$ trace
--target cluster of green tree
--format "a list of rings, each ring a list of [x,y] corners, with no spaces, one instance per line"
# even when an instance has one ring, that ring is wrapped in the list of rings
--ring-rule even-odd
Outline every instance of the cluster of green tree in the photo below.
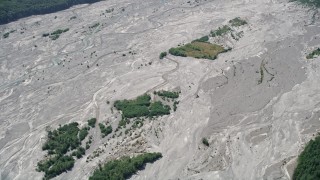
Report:
[[[163,103],[159,101],[155,101],[157,102],[152,103],[149,108],[149,115],[147,116],[154,117],[152,116],[166,115],[170,114],[170,110],[171,110],[170,106],[166,105],[163,105]]]
[[[73,157],[69,156],[65,155],[67,156],[55,156],[44,161],[39,162],[37,170],[40,171],[45,172],[44,180],[45,179],[50,179],[59,175],[64,172],[69,171],[73,168],[75,161]]]
[[[202,138],[202,142],[204,145],[209,147],[209,143],[207,138]]]
[[[319,136],[314,139],[316,140],[311,140],[306,146],[303,152],[299,155],[298,160],[298,164],[294,172],[293,176],[293,180],[311,180],[320,179],[320,136]]]
[[[200,38],[193,41],[191,42],[208,42],[209,38],[209,36],[204,36]]]
[[[320,7],[320,0],[294,0],[292,1],[296,1],[309,6]]]
[[[112,133],[112,126],[110,125],[106,127],[104,124],[100,123],[99,122],[99,127],[102,134],[102,136],[103,138],[108,135]]]
[[[92,118],[88,120],[88,125],[93,128],[95,127],[95,124],[97,120],[95,119],[97,118]]]
[[[167,56],[167,52],[164,52],[160,53],[160,54],[159,58],[162,59]]]
[[[170,54],[176,56],[187,57],[187,55],[185,51],[180,47],[176,47],[178,48],[170,48],[169,51]]]
[[[320,48],[318,48],[316,49],[309,54],[308,54],[306,58],[308,59],[312,59],[320,55]]]
[[[49,38],[52,38],[50,39],[55,40],[59,38],[61,34],[66,32],[69,31],[69,28],[65,28],[67,29],[59,29],[49,34],[50,33],[45,33],[41,36],[45,37],[49,36]]]
[[[21,18],[26,17],[33,15],[35,15],[51,13],[66,9],[74,5],[86,3],[94,3],[102,0],[22,0],[1,0],[0,3],[0,24],[5,24],[16,20]]]
[[[135,99],[131,100],[119,100],[115,101],[114,106],[117,110],[121,110],[122,112],[122,116],[125,118],[131,118],[148,116],[150,117],[155,116],[159,116],[163,115],[170,114],[170,107],[166,105],[164,105],[160,102],[159,101],[151,103],[151,98],[149,95],[145,94],[141,96],[140,96]]]
[[[83,141],[89,133],[88,131],[91,129],[89,127],[85,127],[79,131],[79,137],[80,141]]]
[[[232,26],[236,27],[244,25],[248,24],[247,23],[247,22],[239,17],[237,17],[229,21],[229,22],[231,25]]]
[[[175,99],[179,97],[179,92],[164,91],[162,91],[156,92],[155,90],[154,94],[162,97],[170,98]]]
[[[231,31],[233,30],[228,26],[226,25],[222,26],[224,27],[220,27],[216,30],[211,31],[210,33],[212,37],[222,36],[226,34]]]
[[[148,163],[152,163],[161,158],[163,154],[159,153],[145,153],[132,158],[128,157],[124,157],[118,160],[113,160],[106,163],[103,167],[101,166],[97,169],[95,170],[93,174],[89,179],[90,180],[124,180],[129,178],[138,171],[144,169],[145,165]]]
[[[226,51],[223,47],[218,45],[209,43],[210,42],[205,42],[193,41],[193,42],[186,44],[186,45],[175,48],[173,48],[169,49],[169,53],[175,56],[187,57],[192,57],[200,59],[208,59],[213,60],[217,58],[217,55]]]
[[[75,161],[72,156],[76,156],[77,158],[81,158],[85,154],[85,150],[81,146],[81,141],[88,135],[88,131],[89,127],[86,127],[80,130],[78,127],[78,123],[75,122],[61,126],[57,129],[52,131],[48,131],[48,138],[44,145],[43,145],[42,149],[48,151],[49,158],[45,160],[39,162],[37,170],[45,173],[45,179],[49,179],[54,177],[62,173],[72,169]],[[70,157],[67,153],[73,151]]]

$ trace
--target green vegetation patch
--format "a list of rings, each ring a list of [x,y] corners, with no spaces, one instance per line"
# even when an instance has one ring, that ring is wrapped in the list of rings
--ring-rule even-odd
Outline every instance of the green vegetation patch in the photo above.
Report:
[[[115,101],[114,106],[117,110],[121,110],[124,118],[131,118],[149,116],[147,117],[166,115],[166,114],[170,114],[170,107],[162,104],[161,102],[155,102],[151,103],[151,99],[150,95],[145,94],[141,96],[140,96],[135,99],[131,100],[119,100]],[[121,124],[125,125],[125,121]]]
[[[153,117],[152,116],[166,115],[170,114],[170,110],[171,110],[170,106],[166,105],[163,105],[163,103],[159,101],[157,101],[153,103],[150,106],[149,111],[150,109],[149,116]]]
[[[95,127],[95,124],[97,120],[96,118],[92,118],[88,120],[88,125],[93,128]]]
[[[291,1],[296,1],[309,6],[320,7],[320,0],[293,0]]]
[[[42,149],[48,151],[48,157],[44,160],[38,162],[37,166],[37,170],[45,173],[44,179],[50,179],[62,173],[70,170],[73,168],[75,160],[72,156],[76,156],[77,158],[81,158],[85,154],[85,150],[81,146],[81,142],[88,134],[88,126],[80,130],[78,127],[78,123],[74,122],[72,123],[61,126],[57,129],[52,131],[48,131],[48,138],[44,145],[43,145]],[[71,151],[71,156],[67,155]]]
[[[307,59],[312,59],[319,56],[320,54],[320,48],[318,48],[316,49],[306,56]]]
[[[55,40],[59,38],[61,34],[66,32],[69,31],[69,28],[65,28],[67,29],[60,29],[53,31],[55,32],[49,33],[45,33],[41,36],[45,37],[49,36],[50,39]]]
[[[237,27],[242,26],[247,24],[247,22],[239,17],[237,17],[233,19],[228,22],[232,25],[231,26]]]
[[[67,152],[76,148],[80,145],[80,141],[78,137],[78,134],[80,130],[78,127],[78,123],[74,122],[63,126],[58,128],[57,130],[51,131],[48,132],[48,139],[47,141],[42,148],[44,150],[48,150],[49,155],[50,154],[57,154],[59,155],[67,153]]]
[[[90,128],[89,127],[85,127],[79,131],[79,137],[80,141],[83,141],[89,133],[90,132],[88,132]]]
[[[220,27],[216,30],[211,31],[210,33],[212,37],[222,36],[232,31],[232,30],[229,26],[225,25],[222,27]]]
[[[0,24],[3,24],[11,22],[20,18],[21,18],[33,15],[52,13],[58,11],[66,9],[74,5],[86,3],[92,3],[100,1],[101,0],[0,0]]]
[[[216,58],[218,54],[226,51],[223,47],[219,45],[213,44],[206,42],[202,42],[194,41],[183,46],[175,48],[171,48],[169,51],[169,53],[175,56],[188,57],[186,56],[190,57],[206,59],[210,59],[212,60],[216,59]]]
[[[145,165],[148,163],[152,163],[161,158],[163,154],[159,153],[145,153],[132,158],[128,157],[124,157],[118,160],[114,160],[107,162],[102,168],[101,166],[97,169],[95,170],[93,174],[89,179],[90,180],[124,180],[129,178],[133,175],[140,170],[144,169]]]
[[[200,38],[193,41],[191,42],[208,42],[209,40],[209,36],[204,36]]]
[[[104,137],[112,133],[112,126],[110,125],[106,127],[104,124],[100,123],[99,122],[99,127],[101,131],[102,135],[102,137]]]
[[[160,53],[160,54],[159,58],[162,59],[167,56],[167,52],[164,52]]]
[[[320,179],[320,136],[319,136],[314,139],[316,140],[311,140],[306,146],[303,152],[299,155],[298,160],[298,164],[294,172],[293,176],[293,180],[309,180]]]
[[[164,91],[160,91],[158,92],[154,92],[154,94],[155,94],[162,97],[170,98],[174,99],[179,98],[179,92]]]
[[[38,166],[37,170],[40,171],[45,172],[44,180],[45,179],[50,179],[63,173],[64,172],[69,171],[73,168],[75,161],[73,157],[69,156],[56,156],[54,157],[44,161],[40,161],[38,164]]]
[[[66,32],[69,31],[69,28],[65,28],[67,29],[59,29],[51,33],[49,37],[50,38],[53,40],[55,40],[59,38],[61,34]]]

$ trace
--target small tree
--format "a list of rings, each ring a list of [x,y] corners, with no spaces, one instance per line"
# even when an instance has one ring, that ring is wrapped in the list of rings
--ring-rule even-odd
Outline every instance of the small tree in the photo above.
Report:
[[[209,143],[207,139],[208,138],[202,138],[202,142],[205,146],[209,147]]]
[[[167,52],[164,52],[160,53],[160,54],[159,58],[162,59],[167,56]]]

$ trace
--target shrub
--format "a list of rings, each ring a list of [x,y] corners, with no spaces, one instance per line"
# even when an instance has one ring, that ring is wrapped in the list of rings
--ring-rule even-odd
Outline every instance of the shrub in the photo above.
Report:
[[[309,59],[315,58],[316,57],[320,55],[320,48],[318,48],[316,49],[309,54],[308,54],[306,58]]]
[[[211,31],[211,36],[213,37],[222,36],[226,34],[232,30],[229,26],[225,25],[223,27],[219,27],[217,30]]]
[[[10,34],[9,32],[8,32],[4,34],[3,37],[4,38],[8,38]]]
[[[202,142],[204,145],[209,147],[209,143],[207,139],[208,138],[202,138]]]
[[[170,114],[170,107],[167,105],[163,105],[162,102],[158,101],[155,102],[150,105],[150,110],[149,115],[150,117],[154,116],[158,116]]]
[[[237,17],[233,19],[228,22],[232,25],[231,26],[237,27],[240,26],[247,24],[247,22],[239,17]]]
[[[200,38],[193,41],[191,42],[208,42],[209,38],[209,36],[204,36]]]
[[[159,58],[162,59],[167,56],[167,52],[164,52],[160,53],[160,54]]]
[[[79,133],[79,137],[80,141],[83,141],[86,137],[88,135],[88,131],[89,129],[90,128],[86,127],[82,129],[81,129]]]
[[[95,127],[96,119],[97,118],[90,118],[92,119],[88,120],[88,125],[93,128]]]
[[[173,105],[173,110],[176,111],[177,109],[177,104],[180,102],[175,101]]]
[[[186,53],[182,50],[184,49],[178,48],[171,48],[170,50],[169,48],[169,53],[172,55],[176,56],[187,57]]]
[[[158,94],[156,95],[164,97],[169,98],[175,99],[179,97],[179,93],[177,92],[163,91],[161,91],[156,93]]]
[[[102,135],[102,137],[104,137],[112,133],[112,126],[108,125],[110,126],[104,127],[106,126],[101,123],[99,123],[99,125]]]

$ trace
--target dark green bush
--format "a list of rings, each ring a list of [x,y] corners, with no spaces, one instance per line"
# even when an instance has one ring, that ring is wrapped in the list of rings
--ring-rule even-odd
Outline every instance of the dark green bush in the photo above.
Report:
[[[217,30],[211,31],[211,36],[214,37],[218,36],[222,36],[226,34],[232,30],[229,26],[225,25],[223,27],[219,27]]]
[[[209,36],[204,36],[200,38],[193,41],[191,42],[208,42],[209,38]]]
[[[112,126],[108,125],[110,126],[104,127],[106,126],[101,123],[99,123],[99,125],[102,135],[102,137],[104,137],[112,133]]]
[[[179,93],[177,92],[164,91],[160,91],[156,93],[158,94],[156,95],[164,97],[169,98],[175,99],[179,97]]]
[[[178,47],[179,48],[170,48],[169,51],[170,54],[176,56],[187,57],[187,55],[182,48]]]
[[[170,107],[167,105],[163,105],[162,102],[158,101],[155,102],[150,105],[150,109],[149,116],[157,116],[166,115],[170,114]]]
[[[160,53],[160,54],[159,58],[162,59],[167,56],[167,52],[164,52]]]
[[[84,128],[80,130],[79,135],[80,142],[81,141],[83,141],[86,137],[88,134],[89,128],[88,127],[84,127]]]
[[[247,22],[239,17],[237,17],[233,19],[228,22],[232,25],[230,26],[235,26],[236,27],[241,26],[247,24]]]
[[[4,38],[8,38],[10,34],[9,32],[8,32],[4,34],[3,37]]]
[[[316,57],[320,55],[320,48],[318,48],[316,49],[309,54],[308,54],[306,58],[309,59],[315,58]]]
[[[82,147],[78,147],[77,150],[72,153],[72,156],[76,156],[78,159],[82,158],[83,155],[85,155],[85,149]]]
[[[203,144],[209,147],[209,143],[207,139],[208,138],[203,138],[202,141]]]
[[[147,163],[152,163],[161,158],[163,154],[159,153],[145,153],[143,154],[142,154],[132,158],[128,157],[124,157],[118,160],[114,160],[107,162],[102,168],[101,166],[97,169],[95,170],[93,174],[89,179],[90,180],[123,180],[128,179],[134,174],[138,171],[143,169]]]
[[[41,36],[44,37],[46,37],[50,35],[49,33],[45,33]]]
[[[97,120],[96,118],[92,118],[88,120],[88,125],[93,128],[95,127],[95,124]]]

